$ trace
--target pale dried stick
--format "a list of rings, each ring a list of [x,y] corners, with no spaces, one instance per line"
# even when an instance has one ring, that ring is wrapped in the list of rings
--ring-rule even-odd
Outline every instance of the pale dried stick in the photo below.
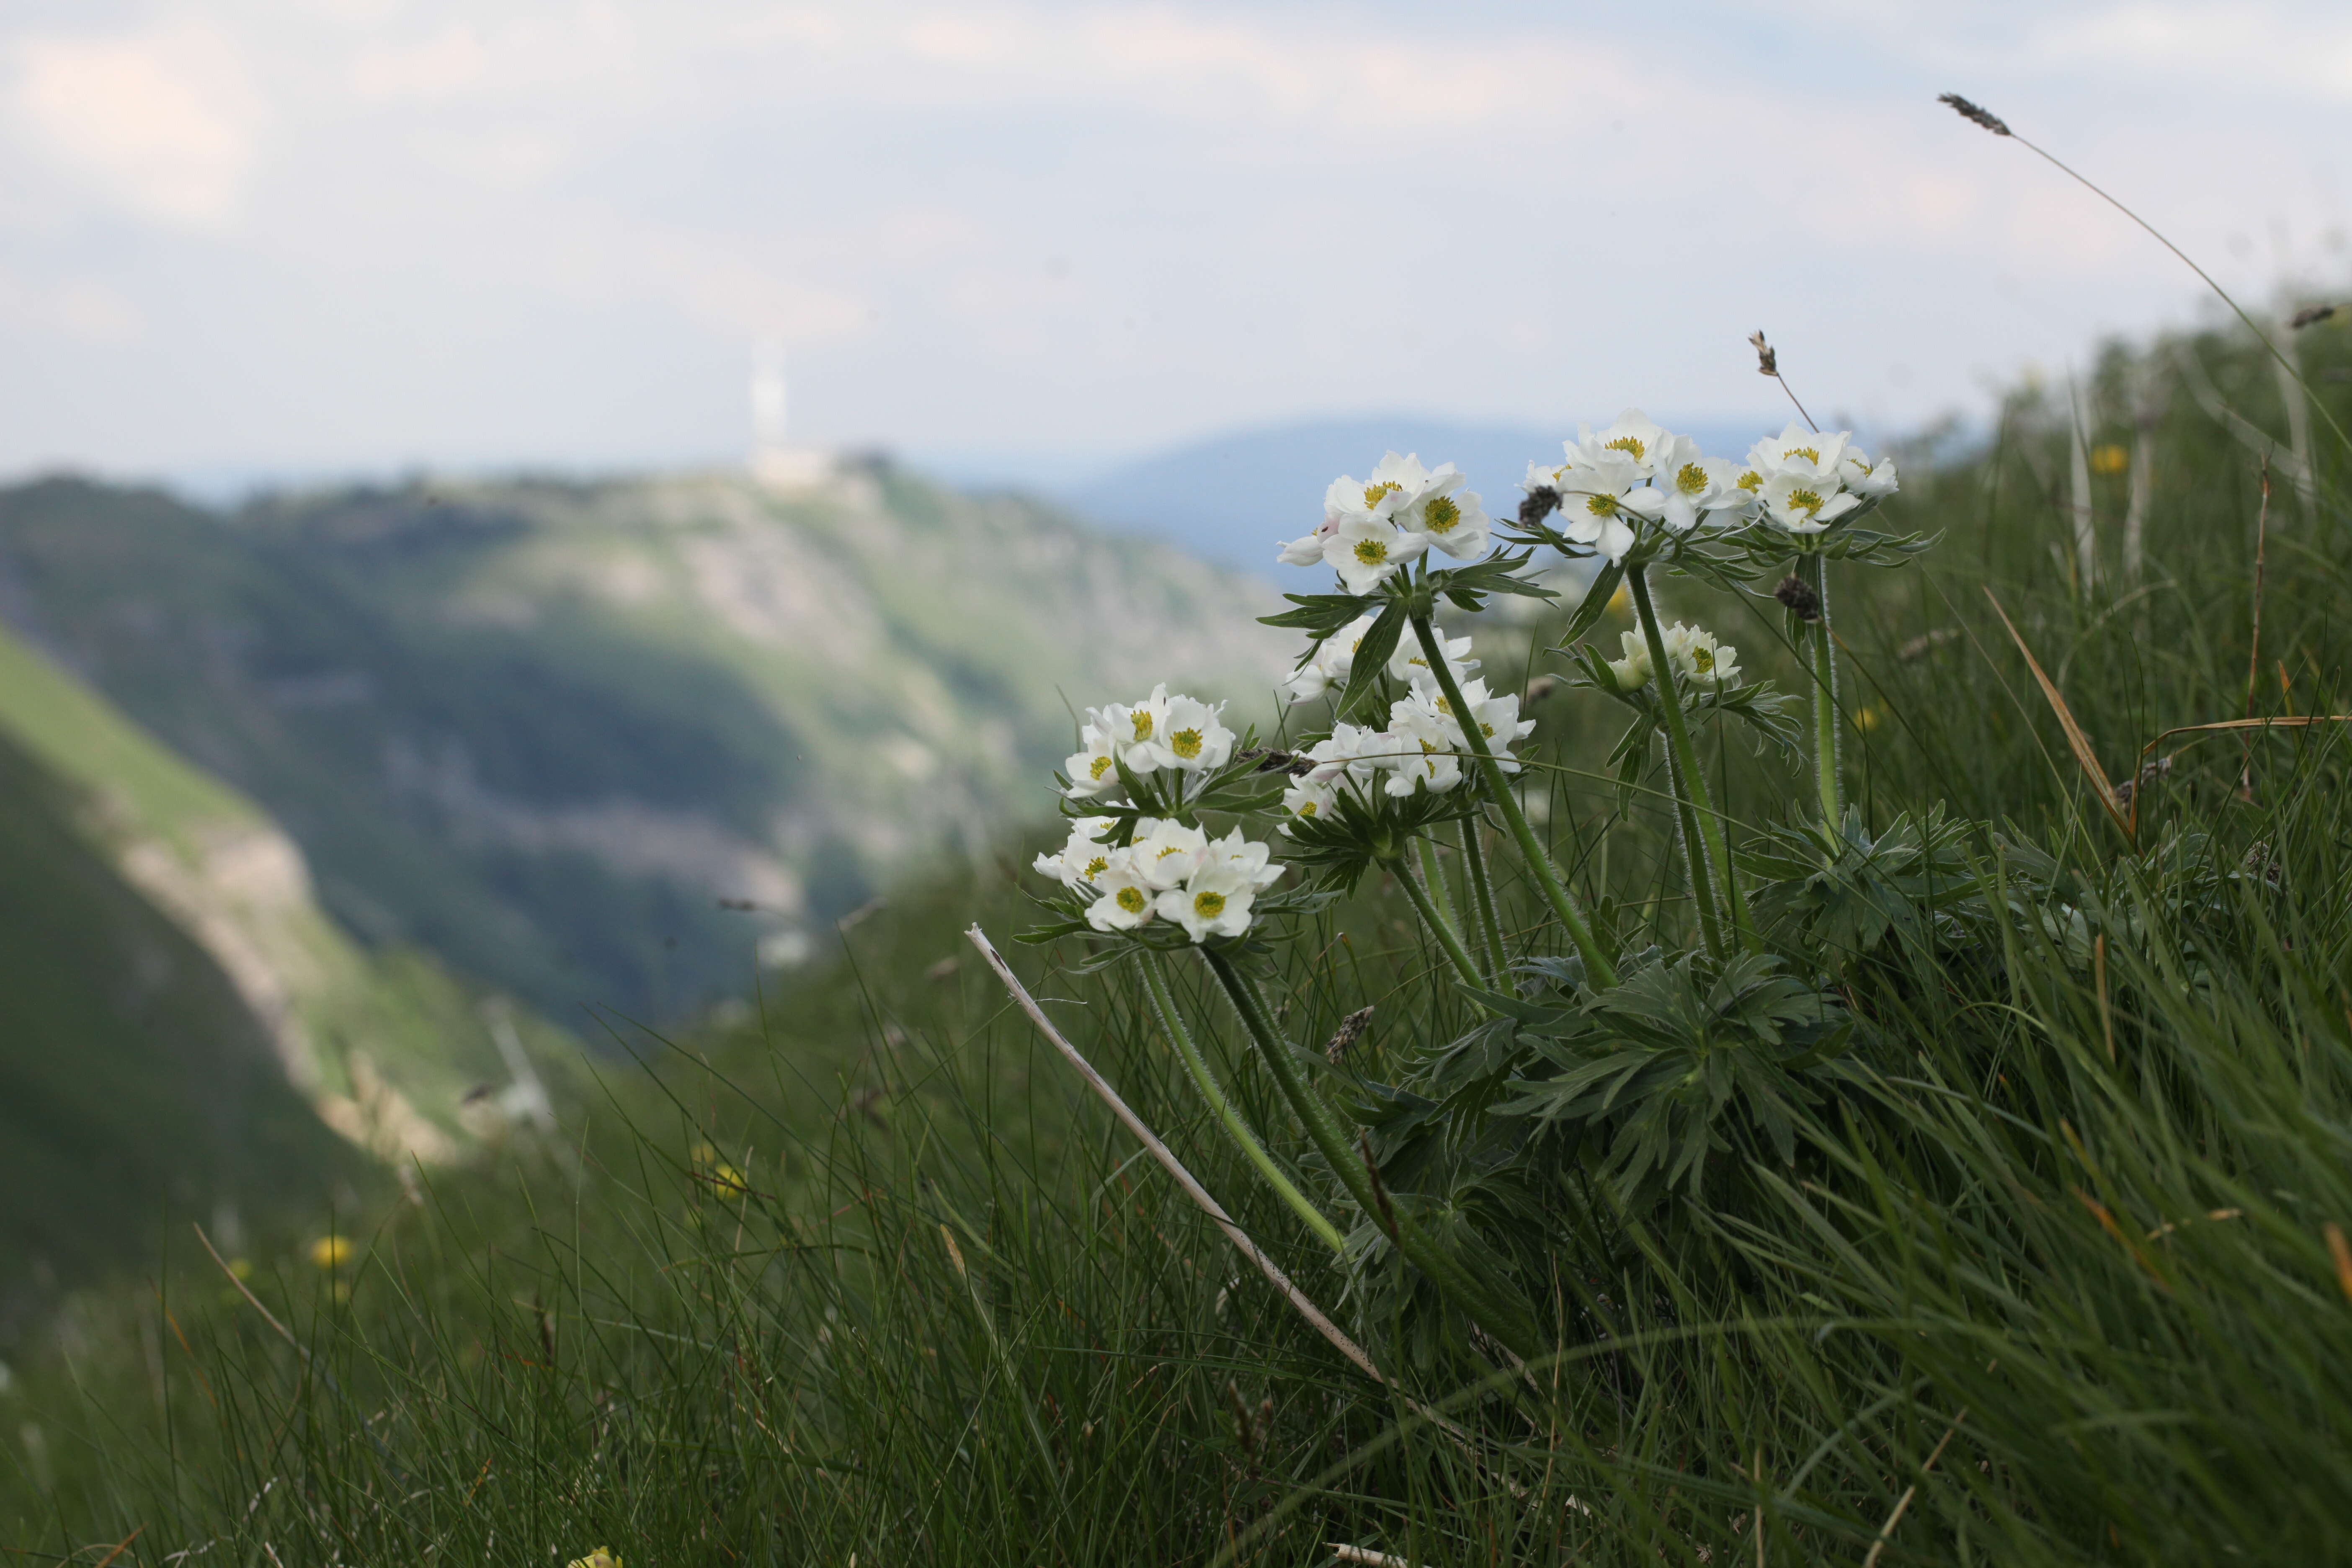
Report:
[[[1363,1350],[1323,1313],[1259,1247],[1049,1019],[977,924],[965,932],[1028,1017],[1079,1073],[1111,1110],[1244,1256],[1247,1258],[1322,1336],[1376,1383],[1387,1381]]]
[[[1874,1568],[1886,1547],[1895,1528],[1916,1495],[1918,1483],[1915,1482],[1907,1488],[1894,1508],[1864,1561],[1863,1568]],[[1964,1406],[1957,1415],[1921,1468],[1922,1476],[1931,1469],[1966,1417],[1968,1411]]]

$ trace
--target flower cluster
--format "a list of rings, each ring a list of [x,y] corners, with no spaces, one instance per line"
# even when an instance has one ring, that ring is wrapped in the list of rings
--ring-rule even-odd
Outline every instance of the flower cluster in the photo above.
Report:
[[[1239,827],[1213,841],[1202,829],[1171,819],[1140,818],[1129,844],[1109,844],[1116,819],[1097,816],[1078,819],[1061,851],[1037,857],[1034,868],[1089,900],[1085,919],[1095,931],[1106,933],[1131,931],[1156,919],[1173,921],[1197,944],[1213,937],[1238,937],[1249,931],[1256,895],[1283,874],[1284,867],[1271,862],[1267,845],[1246,839]]]
[[[1181,777],[1222,768],[1232,758],[1235,734],[1220,721],[1223,704],[1212,706],[1187,696],[1169,694],[1163,682],[1143,702],[1089,709],[1081,731],[1081,749],[1066,760],[1066,795],[1073,799],[1090,799],[1118,789],[1120,765],[1134,775],[1165,771]]]
[[[1634,547],[1643,524],[1655,524],[1675,536],[1687,536],[1703,525],[1723,529],[1762,521],[1797,536],[1822,532],[1865,502],[1891,493],[1898,487],[1892,458],[1872,463],[1845,431],[1827,436],[1790,424],[1780,436],[1757,442],[1742,465],[1703,454],[1692,437],[1668,433],[1636,409],[1630,409],[1599,433],[1580,426],[1578,438],[1563,444],[1565,462],[1552,468],[1531,464],[1524,486],[1530,497],[1555,497],[1563,520],[1559,531],[1570,542],[1616,563]]]
[[[1387,727],[1379,730],[1341,722],[1303,753],[1308,768],[1283,795],[1283,809],[1289,817],[1312,819],[1328,814],[1342,790],[1368,805],[1377,793],[1402,798],[1423,789],[1442,794],[1461,784],[1471,751],[1459,719],[1417,645],[1402,644],[1387,672],[1408,686],[1406,694],[1391,701]],[[1472,718],[1505,772],[1518,770],[1509,749],[1534,729],[1534,721],[1520,720],[1518,694],[1493,695],[1483,680],[1471,675],[1479,662],[1470,658],[1470,637],[1444,641],[1446,663]],[[1318,690],[1345,682],[1356,643],[1371,624],[1369,617],[1333,635],[1293,679],[1294,702],[1302,697],[1301,683]],[[1303,682],[1300,678],[1320,666],[1320,673]]]
[[[1347,475],[1334,480],[1326,492],[1324,521],[1314,532],[1284,543],[1278,558],[1286,564],[1311,565],[1320,562],[1334,567],[1349,594],[1366,595],[1431,548],[1460,560],[1483,558],[1491,545],[1491,524],[1478,494],[1461,489],[1466,477],[1451,462],[1425,469],[1416,457],[1390,451],[1363,482]]]
[[[1661,639],[1675,676],[1683,682],[1716,689],[1736,685],[1740,673],[1735,647],[1719,644],[1716,637],[1699,627],[1677,623],[1661,631]],[[1648,684],[1655,672],[1644,636],[1637,629],[1620,636],[1624,657],[1606,663],[1620,689],[1631,691]]]

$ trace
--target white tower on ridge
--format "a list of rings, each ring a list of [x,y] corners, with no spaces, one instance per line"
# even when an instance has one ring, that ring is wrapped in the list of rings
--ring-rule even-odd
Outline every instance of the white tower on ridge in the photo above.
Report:
[[[793,445],[788,439],[789,394],[780,349],[765,342],[755,347],[749,393],[753,440],[749,467],[755,479],[774,489],[800,489],[820,485],[832,476],[834,466],[831,455],[818,447]]]

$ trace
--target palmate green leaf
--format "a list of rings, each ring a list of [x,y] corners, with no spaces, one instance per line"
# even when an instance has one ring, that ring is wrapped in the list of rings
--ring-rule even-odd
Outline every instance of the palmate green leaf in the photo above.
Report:
[[[1306,630],[1315,643],[1319,643],[1365,613],[1372,598],[1344,595],[1284,595],[1285,599],[1300,607],[1257,619],[1269,626]]]
[[[1432,593],[1444,597],[1463,610],[1476,611],[1481,607],[1481,596],[1491,593],[1545,599],[1557,598],[1556,592],[1519,574],[1533,558],[1531,551],[1515,554],[1497,553],[1469,566],[1442,569],[1429,574],[1426,588]]]

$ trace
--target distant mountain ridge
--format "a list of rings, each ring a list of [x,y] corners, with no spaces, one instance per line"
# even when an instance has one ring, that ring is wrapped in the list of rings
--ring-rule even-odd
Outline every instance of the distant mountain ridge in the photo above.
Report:
[[[1389,450],[1413,453],[1429,465],[1455,462],[1492,514],[1515,514],[1529,461],[1557,462],[1576,427],[1462,424],[1410,416],[1372,416],[1300,422],[1209,437],[1055,491],[1073,510],[1113,527],[1165,539],[1231,568],[1278,582],[1288,592],[1317,591],[1327,573],[1276,565],[1276,542],[1304,533],[1319,523],[1324,489],[1338,474],[1363,474]],[[1767,413],[1749,417],[1717,416],[1686,423],[1661,419],[1668,428],[1694,436],[1709,453],[1740,457],[1759,436],[1778,431],[1784,421]],[[1611,409],[1591,417],[1596,428],[1616,416]]]
[[[1265,692],[1286,664],[1289,639],[1254,624],[1274,595],[1171,549],[1100,533],[1055,508],[1016,497],[969,498],[877,464],[788,493],[721,473],[606,481],[438,481],[282,497],[215,515],[150,491],[56,479],[0,492],[0,616],[181,753],[258,802],[302,848],[325,909],[370,942],[416,946],[565,1020],[597,1004],[645,1020],[677,1018],[750,987],[761,942],[778,952],[940,853],[978,853],[1007,826],[1050,811],[1044,773],[1067,752],[1072,711],[1171,679],[1244,699]]]

